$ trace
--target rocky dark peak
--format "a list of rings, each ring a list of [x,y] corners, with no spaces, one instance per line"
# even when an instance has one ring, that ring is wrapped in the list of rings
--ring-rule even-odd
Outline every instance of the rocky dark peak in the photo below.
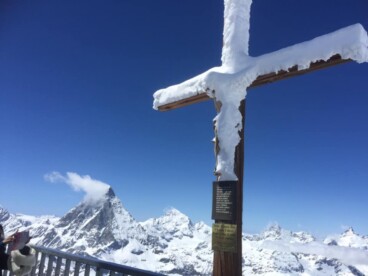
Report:
[[[10,218],[10,214],[9,213],[6,209],[1,206],[0,207],[0,221],[4,221],[9,219]]]
[[[338,244],[336,240],[332,239],[326,243],[328,244],[326,245],[333,246],[338,246]]]
[[[110,187],[106,193],[105,196],[110,199],[115,198],[116,197],[115,193],[111,187]]]

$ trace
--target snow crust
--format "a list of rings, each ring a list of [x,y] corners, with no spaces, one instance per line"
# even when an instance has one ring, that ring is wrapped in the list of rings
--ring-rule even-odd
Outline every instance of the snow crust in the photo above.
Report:
[[[154,95],[154,109],[167,104],[205,93],[210,97],[221,103],[221,110],[214,119],[218,137],[220,150],[217,157],[216,168],[216,174],[220,176],[219,180],[236,180],[237,178],[234,172],[234,158],[235,148],[240,140],[238,132],[242,129],[241,116],[239,109],[240,103],[246,96],[246,90],[258,76],[282,70],[287,71],[295,65],[300,69],[307,69],[314,62],[321,60],[325,61],[338,53],[344,59],[351,59],[359,63],[368,62],[368,36],[362,25],[356,24],[306,42],[298,44],[267,54],[257,57],[248,57],[249,27],[251,0],[225,0],[224,25],[224,43],[222,55],[222,66],[212,68],[205,72],[180,84],[156,91]]]

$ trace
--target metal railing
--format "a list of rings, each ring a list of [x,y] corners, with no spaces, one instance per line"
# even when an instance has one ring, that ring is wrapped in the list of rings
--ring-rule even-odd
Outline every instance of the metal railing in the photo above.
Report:
[[[163,274],[147,271],[126,266],[100,260],[93,258],[80,256],[48,248],[36,246],[31,246],[36,250],[37,262],[36,266],[32,270],[30,274],[32,276],[67,276],[72,275],[77,276],[82,275],[86,276],[93,275],[100,276],[104,275],[115,276],[163,276]],[[13,274],[7,271],[3,271],[3,276],[10,276]]]

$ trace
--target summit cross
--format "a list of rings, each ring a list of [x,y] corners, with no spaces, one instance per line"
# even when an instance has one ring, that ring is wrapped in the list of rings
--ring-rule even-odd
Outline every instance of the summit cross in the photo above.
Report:
[[[216,161],[215,174],[219,183],[224,182],[234,183],[234,192],[236,196],[234,200],[234,218],[224,220],[215,218],[215,225],[227,225],[234,226],[236,239],[235,250],[227,250],[225,244],[224,249],[214,248],[213,276],[242,276],[242,219],[243,197],[244,137],[245,103],[247,89],[335,65],[354,60],[359,63],[368,62],[368,38],[367,33],[359,23],[323,36],[270,53],[256,57],[249,56],[248,52],[250,12],[252,0],[224,0],[224,28],[223,32],[222,65],[209,70],[180,84],[159,90],[154,95],[154,108],[160,111],[170,110],[213,98],[218,113],[214,120],[215,128],[215,143]],[[220,242],[229,242],[220,237]]]

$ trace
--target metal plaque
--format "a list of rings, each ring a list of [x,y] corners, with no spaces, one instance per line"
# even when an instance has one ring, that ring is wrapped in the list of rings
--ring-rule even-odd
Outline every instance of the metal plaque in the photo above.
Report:
[[[212,250],[216,251],[227,252],[231,252],[236,253],[237,251],[237,226],[234,224],[233,224],[216,223],[212,225]]]
[[[214,181],[213,184],[213,198],[212,215],[212,219],[217,220],[235,221],[236,209],[236,187],[237,181]]]

